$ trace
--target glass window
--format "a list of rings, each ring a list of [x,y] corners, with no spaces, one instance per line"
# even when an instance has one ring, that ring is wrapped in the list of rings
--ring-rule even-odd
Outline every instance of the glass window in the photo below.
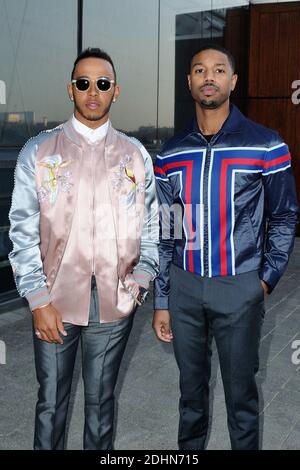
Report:
[[[67,97],[66,87],[76,54],[77,36],[77,3],[73,0],[51,0],[0,0],[0,58],[1,62],[0,73],[0,296],[15,288],[7,255],[12,248],[8,235],[8,212],[10,207],[14,168],[20,147],[32,136],[45,129],[54,127],[69,117],[72,108]]]
[[[245,0],[168,0],[85,0],[83,15],[83,47],[101,47],[110,54],[115,64],[121,89],[121,96],[112,111],[112,119],[114,126],[141,140],[153,156],[163,142],[173,135],[174,131],[187,124],[187,115],[191,114],[193,105],[186,87],[186,64],[194,47],[198,47],[199,42],[213,39],[223,44],[227,11],[233,8],[250,4]]]
[[[158,69],[158,0],[85,0],[83,15],[83,47],[99,47],[103,49],[112,57],[117,73],[117,77],[121,90],[121,96],[113,107],[111,116],[114,127],[136,137],[149,147],[155,144],[157,136],[157,91]]]
[[[76,53],[77,23],[77,6],[75,0],[66,0],[62,2],[56,0],[49,2],[45,0],[1,0],[0,30],[0,51],[1,65],[0,80],[6,84],[6,105],[0,105],[0,145],[22,145],[30,136],[35,135],[42,129],[53,127],[67,118],[71,108],[67,99],[66,86]]]
[[[177,131],[181,130],[188,126],[194,114],[194,103],[191,98],[187,83],[187,74],[189,70],[189,63],[192,56],[204,44],[210,42],[218,43],[230,49],[236,58],[238,69],[243,73],[248,70],[244,62],[247,57],[247,36],[248,32],[246,11],[249,2],[241,0],[204,0],[200,2],[195,0],[161,0],[160,29],[160,45],[159,98],[159,123],[167,122],[169,126]],[[241,96],[246,88],[246,82],[241,75],[236,96]]]

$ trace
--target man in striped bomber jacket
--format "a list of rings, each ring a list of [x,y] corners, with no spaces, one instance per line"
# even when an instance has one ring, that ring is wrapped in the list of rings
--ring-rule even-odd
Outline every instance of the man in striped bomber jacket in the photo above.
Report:
[[[168,141],[156,161],[157,192],[160,205],[161,225],[159,256],[160,260],[160,273],[155,282],[155,308],[153,326],[158,338],[167,342],[173,341],[175,354],[180,372],[180,418],[178,438],[179,449],[204,449],[208,428],[211,337],[215,338],[225,393],[229,430],[232,449],[258,449],[258,396],[255,377],[258,367],[258,354],[261,326],[264,313],[264,297],[273,290],[284,272],[293,246],[298,209],[289,150],[277,133],[251,121],[229,102],[229,97],[236,84],[237,76],[234,72],[234,61],[230,53],[218,45],[210,45],[201,49],[192,59],[188,82],[196,108],[196,117],[191,128]]]

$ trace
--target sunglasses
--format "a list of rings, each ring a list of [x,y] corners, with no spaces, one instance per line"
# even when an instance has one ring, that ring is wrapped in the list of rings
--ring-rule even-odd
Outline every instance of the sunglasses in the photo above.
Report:
[[[115,80],[110,80],[109,78],[105,77],[101,77],[95,80],[91,80],[87,78],[83,78],[75,79],[71,80],[71,83],[75,85],[76,89],[80,92],[84,92],[88,90],[90,88],[91,82],[95,82],[96,84],[97,89],[101,92],[107,92],[111,90],[113,84],[114,85],[115,84]]]

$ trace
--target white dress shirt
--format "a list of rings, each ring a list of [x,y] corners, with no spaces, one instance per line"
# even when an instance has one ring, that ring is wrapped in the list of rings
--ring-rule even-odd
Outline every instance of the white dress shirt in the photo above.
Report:
[[[86,138],[89,142],[94,143],[101,140],[102,139],[106,136],[109,125],[109,120],[108,120],[102,125],[95,129],[93,129],[89,127],[82,123],[73,115],[72,118],[72,124],[75,130]]]

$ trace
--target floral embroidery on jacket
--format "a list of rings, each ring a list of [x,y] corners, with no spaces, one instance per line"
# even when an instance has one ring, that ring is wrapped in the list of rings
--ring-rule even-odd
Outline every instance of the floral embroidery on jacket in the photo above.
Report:
[[[70,164],[72,160],[63,161],[61,155],[53,155],[45,157],[42,161],[36,163],[40,166],[44,168],[42,184],[37,192],[39,201],[42,202],[48,197],[51,204],[55,204],[59,191],[70,192],[71,188],[73,184],[70,180],[72,175],[70,171],[63,170]]]
[[[143,193],[145,190],[145,184],[142,182],[137,182],[132,168],[132,158],[130,155],[126,154],[120,162],[118,171],[114,173],[115,177],[112,181],[112,184],[115,190],[120,190],[123,185],[125,181],[131,181],[131,186],[129,191],[127,195],[120,197],[120,201],[123,206],[126,206],[127,209],[130,209],[135,202],[137,193]]]

